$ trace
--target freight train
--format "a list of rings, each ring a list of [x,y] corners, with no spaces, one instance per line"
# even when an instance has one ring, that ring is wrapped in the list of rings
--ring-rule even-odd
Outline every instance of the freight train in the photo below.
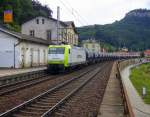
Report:
[[[134,58],[140,56],[137,54],[131,54],[125,53],[127,54],[110,53],[96,53],[89,51],[89,50],[82,47],[78,47],[69,45],[50,45],[48,48],[48,71],[55,71],[64,70],[78,66],[80,66],[90,64],[96,63],[101,61],[110,60],[123,59]]]

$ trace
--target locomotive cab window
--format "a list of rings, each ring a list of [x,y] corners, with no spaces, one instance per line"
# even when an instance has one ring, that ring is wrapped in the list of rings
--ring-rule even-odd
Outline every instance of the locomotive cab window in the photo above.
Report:
[[[70,55],[70,49],[68,50],[69,52]]]
[[[49,54],[64,54],[65,50],[65,48],[49,48]]]

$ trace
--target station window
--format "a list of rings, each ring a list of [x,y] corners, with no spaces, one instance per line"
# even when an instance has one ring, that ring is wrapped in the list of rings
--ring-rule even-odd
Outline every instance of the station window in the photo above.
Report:
[[[39,24],[39,19],[36,19],[36,23]]]
[[[95,48],[95,45],[93,43],[92,48]]]
[[[47,40],[49,40],[50,42],[51,38],[51,30],[47,30]]]
[[[45,22],[44,18],[43,20],[42,18],[42,24],[46,23]]]
[[[34,30],[30,30],[30,36],[34,37],[35,33],[35,31]]]

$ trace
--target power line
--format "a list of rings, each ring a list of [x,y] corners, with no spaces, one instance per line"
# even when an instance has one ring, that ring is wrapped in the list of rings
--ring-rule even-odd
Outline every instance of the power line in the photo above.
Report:
[[[62,0],[58,0],[62,3],[60,4],[64,4],[62,5],[67,9],[70,14],[74,16],[74,18],[78,20],[81,25],[85,25],[85,23],[82,23],[86,21],[81,21],[81,19],[77,18],[75,14],[73,13],[73,9],[76,13],[77,14],[79,15],[79,14],[75,9],[71,7],[71,11],[70,9]],[[80,16],[80,17],[81,17],[82,16]]]
[[[77,10],[72,7],[72,5],[67,1],[69,0],[63,0],[66,1],[68,4],[72,9],[73,10],[75,11],[77,15],[81,17],[82,20],[86,22],[87,26],[88,24],[88,23],[86,19],[81,15],[80,14]]]
[[[62,0],[58,0],[62,3],[60,4],[64,4],[62,5],[67,9],[69,13],[71,13],[72,16],[73,15],[75,19],[77,19],[81,25],[84,25],[84,23],[78,19],[76,17],[74,14],[72,14],[72,12],[71,12],[69,7],[67,7],[67,6]]]

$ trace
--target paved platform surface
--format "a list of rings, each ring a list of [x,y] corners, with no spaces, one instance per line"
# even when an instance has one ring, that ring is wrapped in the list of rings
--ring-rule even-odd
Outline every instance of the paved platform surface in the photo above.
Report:
[[[43,66],[41,67],[30,68],[20,69],[0,69],[0,77],[8,76],[18,74],[30,72],[35,71],[43,70],[47,68],[48,67]]]
[[[106,89],[103,99],[99,112],[97,117],[124,117],[124,107],[123,107],[121,95],[120,90],[120,86],[119,81],[116,77],[115,75],[116,71],[116,62],[113,67],[111,75],[110,76],[110,80],[109,78],[108,84],[106,88]]]
[[[134,87],[131,82],[129,78],[130,72],[130,68],[135,67],[133,66],[138,66],[136,65],[132,65],[124,69],[121,73],[123,83],[124,83],[127,90],[127,92],[129,99],[131,103],[131,105],[133,109],[133,111],[135,115],[135,117],[150,117],[150,105],[144,103],[142,99],[139,95]]]

